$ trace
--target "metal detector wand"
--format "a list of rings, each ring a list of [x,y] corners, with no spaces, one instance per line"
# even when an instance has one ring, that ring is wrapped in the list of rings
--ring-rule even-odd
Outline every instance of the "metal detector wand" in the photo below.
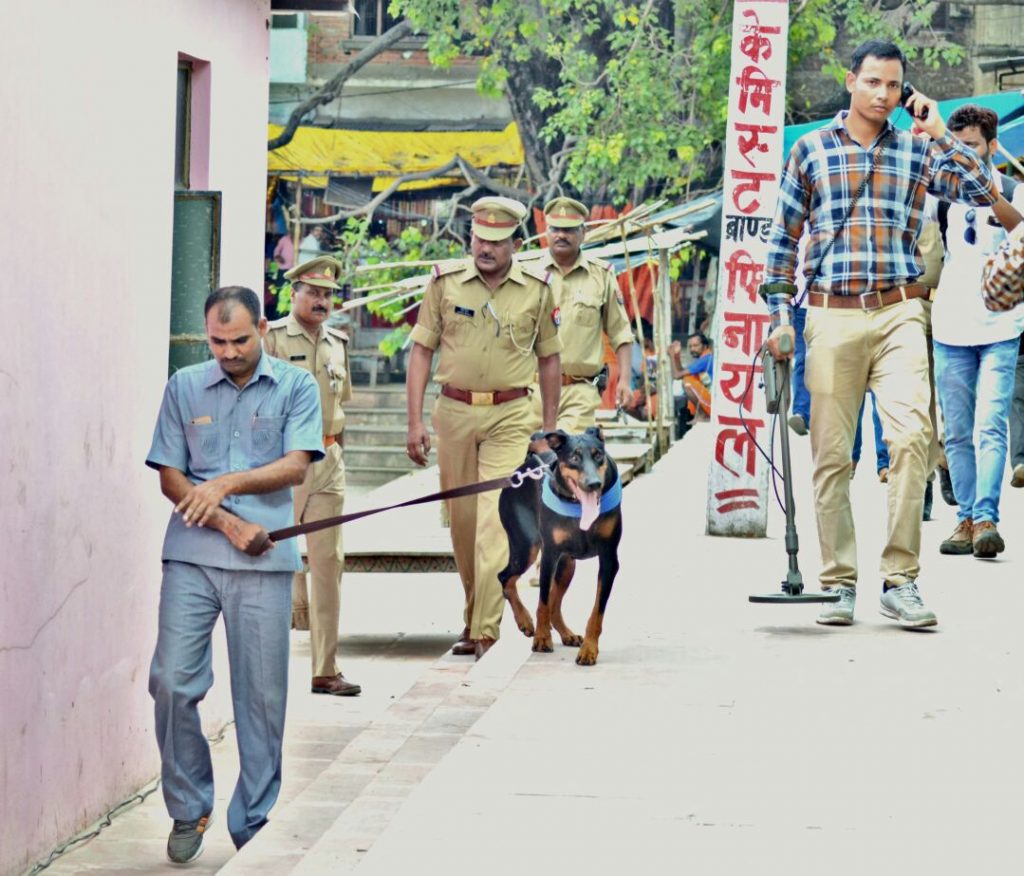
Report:
[[[795,521],[795,511],[792,482],[792,469],[787,418],[791,394],[790,359],[775,360],[770,352],[766,350],[762,362],[763,377],[768,413],[781,418],[781,452],[784,484],[785,526],[785,545],[788,558],[788,569],[779,593],[749,596],[749,601],[756,603],[812,603],[835,602],[839,601],[839,595],[825,592],[804,593],[803,580],[798,564],[799,541]],[[782,336],[779,344],[780,352],[787,354],[792,352],[792,345],[788,337]]]

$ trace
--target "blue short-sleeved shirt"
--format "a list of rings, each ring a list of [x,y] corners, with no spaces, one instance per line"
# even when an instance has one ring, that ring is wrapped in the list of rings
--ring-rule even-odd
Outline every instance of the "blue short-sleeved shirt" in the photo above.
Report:
[[[182,471],[195,484],[234,471],[245,471],[268,464],[295,450],[309,451],[313,462],[323,458],[322,419],[318,386],[309,372],[263,353],[248,384],[240,391],[215,360],[180,369],[168,380],[146,464],[156,469],[166,466]],[[296,540],[286,540],[260,557],[251,557],[234,547],[222,533],[211,529],[185,526],[181,516],[172,512],[165,536],[162,559],[232,570],[295,571],[301,568]],[[229,496],[225,503],[228,510],[244,520],[259,523],[270,532],[293,524],[292,489],[288,487],[271,493]]]
[[[689,374],[696,376],[707,373],[709,380],[713,380],[713,353],[706,353],[687,366],[687,370]]]

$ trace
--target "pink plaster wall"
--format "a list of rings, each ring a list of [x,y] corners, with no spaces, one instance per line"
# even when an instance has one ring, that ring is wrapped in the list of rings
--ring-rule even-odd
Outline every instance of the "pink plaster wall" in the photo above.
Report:
[[[101,4],[36,0],[0,4],[0,31],[5,35],[0,92],[4,159],[0,164],[4,220],[0,243],[0,304],[9,329],[0,356],[0,873],[16,873],[157,774],[159,768],[146,682],[155,635],[162,533],[170,510],[144,460],[166,375],[171,266],[175,81],[179,52],[209,62],[208,187],[223,191],[221,279],[259,289],[262,280],[269,0],[109,0]],[[223,696],[206,717],[225,718]]]

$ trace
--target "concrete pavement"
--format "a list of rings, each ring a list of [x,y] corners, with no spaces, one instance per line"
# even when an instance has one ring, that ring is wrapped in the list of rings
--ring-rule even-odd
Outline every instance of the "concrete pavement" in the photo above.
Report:
[[[815,607],[751,605],[747,594],[776,590],[786,567],[779,512],[771,512],[769,540],[719,540],[703,535],[709,429],[698,427],[625,493],[622,568],[609,606],[598,666],[576,667],[573,648],[535,656],[507,616],[501,643],[480,662],[440,655],[457,632],[453,576],[366,576],[345,582],[346,630],[358,633],[364,612],[373,630],[409,630],[409,637],[380,632],[342,643],[366,642],[366,663],[354,654],[344,668],[367,688],[357,701],[292,696],[284,790],[267,828],[233,859],[221,822],[198,869],[223,867],[225,873],[431,873],[467,869],[503,874],[529,869],[607,873],[665,868],[696,873],[1013,872],[1024,844],[1017,826],[1016,793],[1024,778],[1018,740],[1024,708],[1019,625],[1024,601],[1019,583],[1024,491],[1005,488],[1002,529],[1010,546],[999,562],[938,555],[938,543],[954,528],[953,512],[936,496],[935,521],[925,524],[921,590],[941,622],[935,631],[905,632],[878,614],[878,558],[884,536],[886,493],[864,462],[853,485],[862,579],[854,627],[818,627]],[[92,844],[51,868],[56,872],[158,872],[167,825],[157,794]],[[802,570],[814,590],[818,558],[810,495],[808,442],[794,438]],[[593,599],[596,564],[580,563],[565,606],[569,624],[581,631]],[[235,769],[229,735],[217,757],[225,798]],[[533,607],[537,591],[523,586],[524,599]],[[121,840],[124,853],[101,855]]]

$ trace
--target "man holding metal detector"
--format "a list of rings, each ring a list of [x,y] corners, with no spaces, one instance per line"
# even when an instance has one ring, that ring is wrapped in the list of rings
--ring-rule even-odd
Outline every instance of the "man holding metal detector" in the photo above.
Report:
[[[880,612],[905,627],[928,627],[938,623],[918,592],[920,532],[931,433],[925,302],[929,291],[917,281],[924,268],[917,248],[926,191],[948,200],[988,207],[998,199],[998,190],[985,164],[948,133],[935,103],[904,82],[906,58],[895,44],[871,40],[856,48],[845,80],[851,104],[828,125],[799,139],[785,165],[762,289],[773,320],[767,347],[776,360],[789,359],[794,348],[793,301],[798,242],[806,227],[809,238],[804,270],[807,277],[806,382],[812,398],[811,436],[815,506],[822,559],[821,585],[840,599],[825,606],[817,622],[844,626],[853,623],[857,576],[855,531],[849,495],[849,471],[858,411],[867,388],[874,391],[890,450],[888,539],[881,560],[883,587]],[[928,140],[895,129],[887,118],[902,102]]]

